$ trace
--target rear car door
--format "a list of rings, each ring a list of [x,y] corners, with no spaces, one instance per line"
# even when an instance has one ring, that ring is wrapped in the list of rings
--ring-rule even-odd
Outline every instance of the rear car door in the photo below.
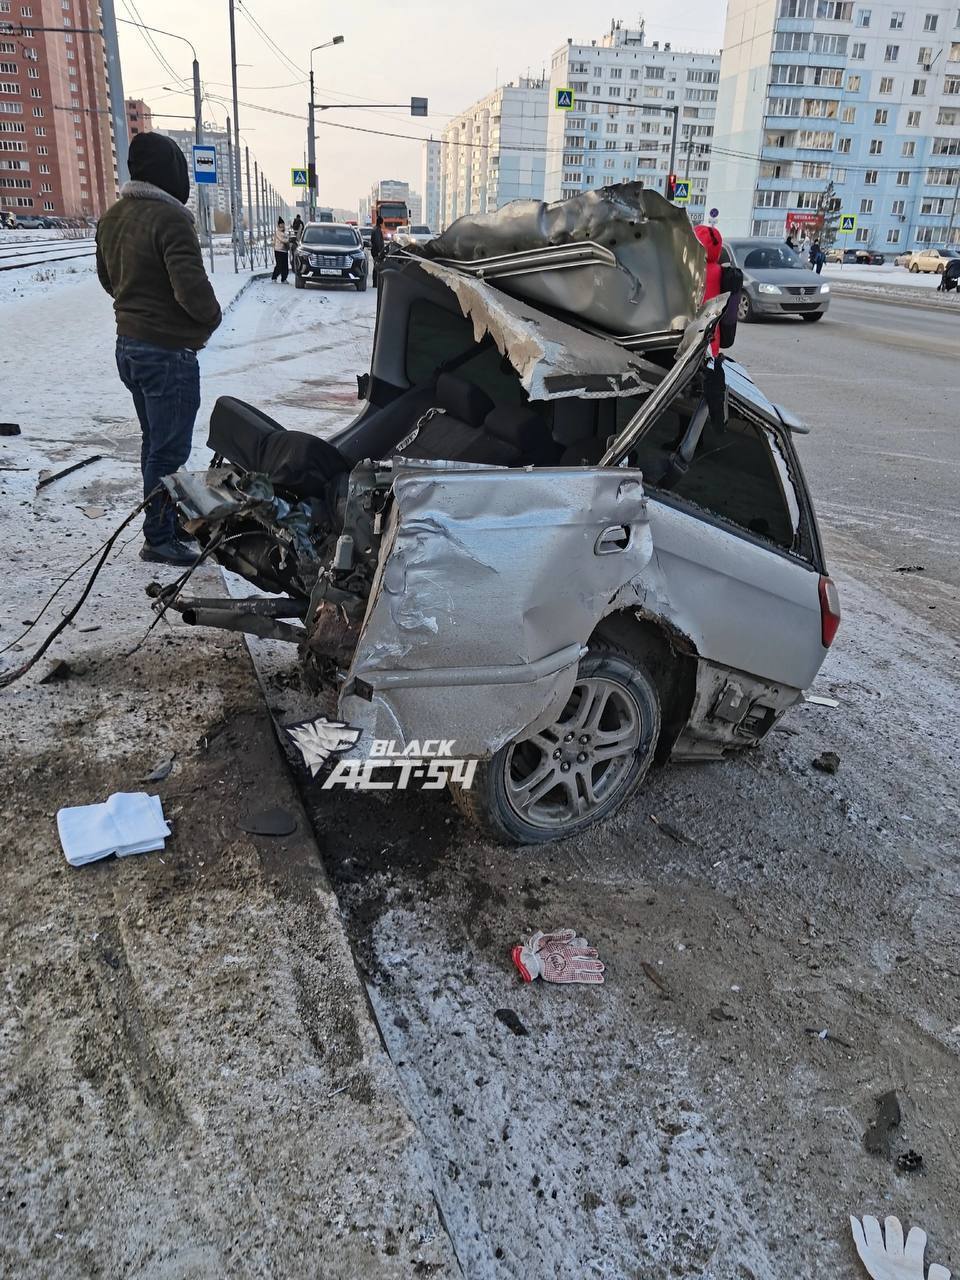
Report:
[[[732,390],[728,425],[722,432],[708,425],[687,471],[667,488],[659,488],[650,478],[661,473],[696,407],[695,397],[680,397],[650,425],[629,455],[629,462],[644,474],[655,557],[643,580],[650,586],[649,608],[662,614],[692,641],[702,659],[720,667],[743,672],[770,684],[800,691],[811,682],[825,657],[821,639],[820,590],[822,555],[807,491],[789,435]]]

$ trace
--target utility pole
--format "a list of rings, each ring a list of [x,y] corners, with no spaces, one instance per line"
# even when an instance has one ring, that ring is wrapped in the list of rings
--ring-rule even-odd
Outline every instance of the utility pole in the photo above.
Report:
[[[247,189],[247,216],[249,259],[249,264],[252,270],[253,265],[254,241],[253,214],[253,204],[251,190],[251,177],[249,148],[246,144],[244,148]]]
[[[960,165],[955,171],[955,176],[954,193],[950,218],[948,241],[947,247],[955,243],[954,239],[958,202],[960,199]]]
[[[243,257],[243,209],[240,164],[240,139],[238,99],[235,17],[235,0],[228,0],[233,107],[233,123],[236,145],[234,150],[235,166],[234,174],[235,190],[236,219],[235,226],[240,231],[240,250]]]
[[[230,194],[231,232],[235,273],[238,272],[237,237],[237,223],[235,189],[231,179]],[[234,161],[231,126],[231,119],[227,115],[226,122],[228,163],[232,176],[234,169]]]
[[[307,165],[308,187],[308,222],[316,221],[316,189],[317,185],[316,166],[315,133],[314,76],[311,56],[311,63],[309,73],[309,89],[310,95],[308,109],[308,152]]]
[[[260,196],[261,198],[260,185],[260,180],[258,164],[255,158],[254,165],[255,218],[256,235],[257,239],[258,249],[262,249],[262,234],[261,211]],[[266,265],[266,258],[263,263]]]
[[[675,169],[678,133],[679,105],[675,104],[666,110],[671,110],[673,117],[669,169],[669,174],[673,174]]]
[[[208,196],[205,185],[196,183],[197,205],[201,235],[205,227],[207,234],[210,270],[212,275],[214,271],[214,263],[212,230]],[[195,143],[200,146],[203,141],[202,98],[199,63],[194,55],[192,66],[195,126]]]
[[[693,136],[692,133],[687,137],[685,171],[685,179],[690,180],[691,157],[693,142]]]

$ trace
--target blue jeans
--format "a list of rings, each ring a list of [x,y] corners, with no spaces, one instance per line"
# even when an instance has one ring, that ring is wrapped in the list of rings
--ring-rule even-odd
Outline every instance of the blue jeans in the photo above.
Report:
[[[144,498],[159,485],[162,477],[169,475],[185,464],[191,451],[194,424],[200,403],[199,368],[196,352],[190,349],[169,349],[136,339],[121,336],[117,338],[116,359],[120,379],[132,395],[142,433],[141,464]],[[156,545],[175,537],[175,510],[165,492],[150,501],[146,509],[143,530],[146,542]]]

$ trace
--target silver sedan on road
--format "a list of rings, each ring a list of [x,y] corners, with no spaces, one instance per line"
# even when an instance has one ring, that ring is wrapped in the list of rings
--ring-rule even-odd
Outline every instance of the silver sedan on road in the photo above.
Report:
[[[784,243],[763,239],[733,239],[725,241],[720,258],[721,263],[731,263],[743,270],[744,280],[739,307],[739,320],[749,321],[762,316],[799,315],[804,321],[813,322],[821,319],[829,307],[830,287],[797,253]]]

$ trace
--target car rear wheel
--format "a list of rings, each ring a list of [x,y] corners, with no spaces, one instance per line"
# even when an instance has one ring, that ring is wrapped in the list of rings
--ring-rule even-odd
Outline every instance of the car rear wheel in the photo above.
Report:
[[[528,844],[547,843],[568,837],[615,813],[641,784],[654,758],[661,723],[659,699],[653,681],[639,662],[625,651],[607,645],[593,647],[581,662],[572,695],[556,722],[525,739],[504,745],[490,760],[478,766],[471,789],[451,786],[455,803],[470,821],[501,842]]]
[[[367,277],[365,276],[355,282],[356,291],[361,292],[367,290]]]
[[[916,274],[920,272],[920,266],[915,262],[909,266],[910,272]]]
[[[303,277],[299,273],[295,273],[295,288],[299,289],[303,289],[305,286],[305,282]]]
[[[819,312],[803,314],[801,318],[806,322],[815,322],[821,320],[825,313],[822,311]]]
[[[750,322],[754,320],[754,312],[753,305],[746,290],[741,290],[738,306],[738,321],[743,322]]]

